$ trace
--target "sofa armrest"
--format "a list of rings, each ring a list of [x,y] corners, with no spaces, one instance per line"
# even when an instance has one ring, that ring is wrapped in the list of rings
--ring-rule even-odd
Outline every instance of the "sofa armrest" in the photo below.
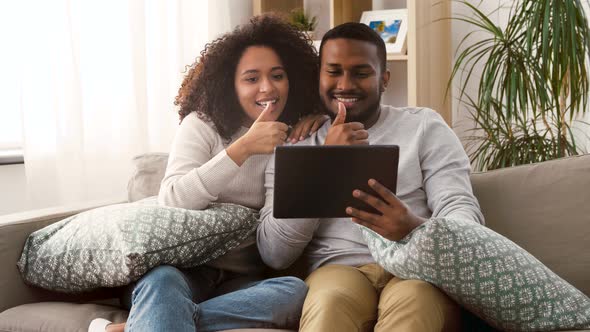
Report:
[[[24,244],[28,236],[35,231],[72,215],[98,207],[116,203],[125,203],[120,200],[96,201],[64,207],[49,208],[0,216],[0,295],[0,312],[15,306],[27,303],[52,300],[70,300],[80,298],[69,295],[56,293],[25,285],[16,264],[21,255]],[[85,299],[89,296],[81,296]]]
[[[590,235],[590,225],[589,221],[590,209],[588,202],[590,195],[590,154],[585,154],[538,163],[506,168],[480,173],[474,173],[471,177],[474,193],[478,199],[488,227],[505,236],[529,252],[557,274],[587,295],[590,295],[590,252],[587,248]]]

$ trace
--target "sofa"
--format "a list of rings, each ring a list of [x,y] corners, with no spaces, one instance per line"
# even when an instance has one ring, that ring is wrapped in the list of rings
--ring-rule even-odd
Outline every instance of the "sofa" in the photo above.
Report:
[[[560,276],[589,296],[590,294],[590,155],[581,155],[541,163],[472,174],[471,179],[475,194],[479,200],[488,227],[509,238],[531,253]],[[91,204],[68,207],[61,207],[0,216],[0,332],[33,331],[85,331],[92,318],[101,317],[118,322],[126,320],[127,312],[118,307],[119,289],[106,289],[79,295],[63,295],[24,285],[16,266],[27,235],[34,231],[76,213],[115,202],[95,202]],[[156,194],[163,174],[167,156],[163,154],[148,154],[135,158],[136,171],[129,183],[129,199],[134,200]],[[465,320],[468,327],[479,323],[472,317]],[[491,330],[483,325],[477,330]],[[264,331],[252,329],[239,331]]]

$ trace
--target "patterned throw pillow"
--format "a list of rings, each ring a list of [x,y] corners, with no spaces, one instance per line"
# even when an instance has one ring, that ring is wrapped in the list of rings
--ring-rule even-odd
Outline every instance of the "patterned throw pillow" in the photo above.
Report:
[[[526,251],[501,235],[477,223],[461,220],[453,220],[446,218],[433,218],[415,230],[402,241],[396,242],[387,240],[367,228],[360,227],[373,256],[379,264],[398,277],[406,279],[417,279],[426,281],[438,287],[456,301],[494,327],[505,331],[550,331],[562,329],[573,329],[590,328],[590,299],[584,294],[559,277]]]
[[[187,267],[203,264],[220,256],[237,247],[255,231],[258,224],[258,211],[234,204],[213,204],[208,209],[200,211],[158,206],[155,199],[133,203],[112,205],[84,212],[48,226],[31,234],[26,241],[18,266],[25,282],[46,289],[65,292],[82,292],[97,288],[122,286],[138,279],[153,267],[163,264]]]

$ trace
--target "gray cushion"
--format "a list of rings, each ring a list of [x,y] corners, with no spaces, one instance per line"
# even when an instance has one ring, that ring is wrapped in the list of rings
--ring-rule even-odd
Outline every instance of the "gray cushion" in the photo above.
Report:
[[[164,264],[186,267],[199,265],[218,257],[237,247],[256,230],[258,223],[258,211],[233,204],[213,204],[208,209],[200,211],[158,206],[155,199],[134,203],[112,205],[84,212],[48,226],[31,234],[25,244],[18,266],[26,283],[51,290],[66,292],[80,292],[102,287],[122,286],[138,279],[153,267]]]
[[[164,176],[168,159],[168,153],[148,153],[134,157],[133,162],[135,169],[128,183],[128,198],[129,202],[137,201],[149,197],[158,195],[161,182]]]
[[[94,292],[73,295],[69,294],[56,293],[35,287],[25,285],[16,264],[20,258],[26,240],[31,233],[57,221],[61,220],[74,214],[89,210],[85,208],[64,210],[59,208],[51,208],[37,213],[33,212],[21,213],[16,215],[0,217],[0,312],[13,307],[26,303],[50,301],[79,302],[85,302],[119,296],[116,289],[110,288]]]
[[[398,242],[387,240],[366,228],[360,228],[376,261],[386,269],[400,278],[424,280],[438,287],[459,303],[494,327],[508,331],[552,331],[562,329],[590,328],[590,299],[558,276],[531,255],[508,239],[486,227],[472,221],[443,218],[433,218],[413,231],[408,237]]]
[[[86,332],[91,321],[95,318],[104,318],[114,322],[122,322],[126,321],[128,313],[116,307],[96,304],[81,304],[58,302],[41,302],[17,306],[0,313],[0,332]]]
[[[590,155],[582,155],[539,163],[473,174],[471,178],[474,192],[478,199],[488,227],[507,237],[529,252],[556,273],[590,297],[590,252],[588,248],[590,236]]]

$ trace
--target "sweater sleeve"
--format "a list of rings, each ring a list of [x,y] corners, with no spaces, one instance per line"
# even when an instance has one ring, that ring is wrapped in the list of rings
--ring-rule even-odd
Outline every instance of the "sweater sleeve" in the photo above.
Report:
[[[275,156],[273,155],[267,165],[265,176],[265,187],[266,191],[265,204],[260,213],[261,223],[257,231],[257,243],[260,254],[265,264],[275,269],[284,269],[288,267],[300,256],[307,245],[312,239],[315,231],[319,224],[319,219],[278,219],[273,217],[274,174],[274,160]]]
[[[214,155],[214,147],[221,142],[221,137],[209,126],[192,112],[182,122],[177,132],[173,142],[165,175],[162,181],[158,197],[159,203],[163,205],[197,210],[206,208],[211,202],[215,201],[229,182],[239,171],[239,167],[226,153],[225,148]]]
[[[473,193],[469,176],[471,171],[470,162],[459,140],[455,134],[442,119],[439,114],[431,110],[425,110],[422,129],[422,138],[419,152],[423,178],[423,185],[427,195],[428,206],[432,212],[432,217],[452,217],[474,221],[483,224],[484,220],[477,200]]]

